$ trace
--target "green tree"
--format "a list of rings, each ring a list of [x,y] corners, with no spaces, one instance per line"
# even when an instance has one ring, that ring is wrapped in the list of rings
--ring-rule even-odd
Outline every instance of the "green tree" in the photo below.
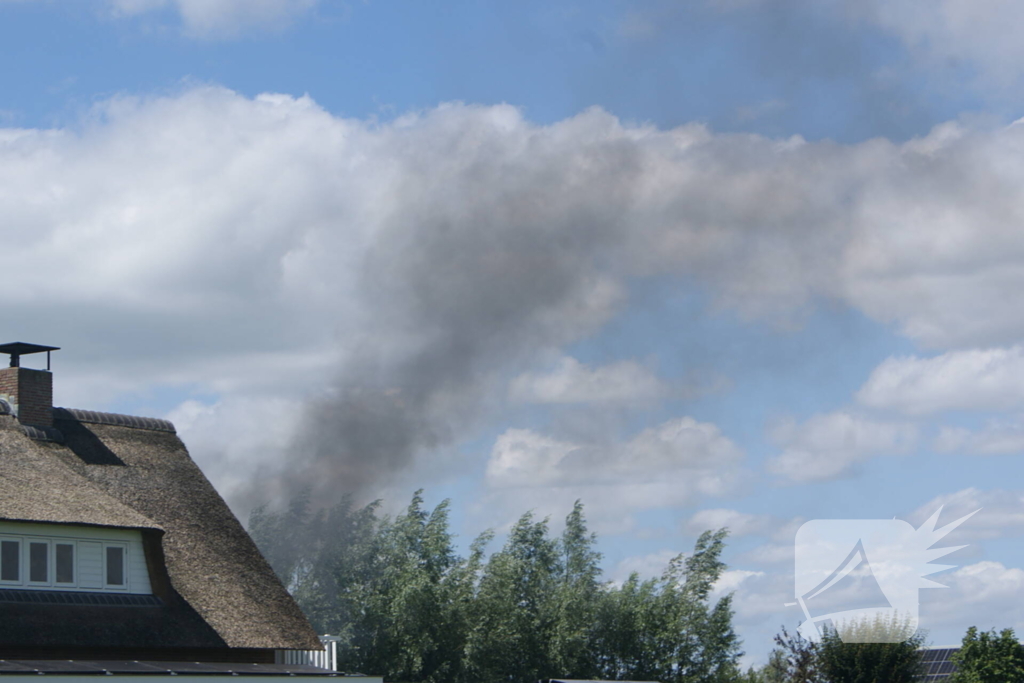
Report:
[[[558,545],[549,538],[547,520],[534,521],[532,513],[525,513],[512,528],[505,546],[491,556],[482,574],[473,608],[473,627],[467,643],[467,668],[477,680],[530,682],[555,675],[550,646],[557,615],[553,597],[560,568]]]
[[[601,679],[657,680],[666,683],[689,683],[735,679],[739,676],[736,664],[741,653],[738,639],[731,626],[732,613],[731,595],[720,598],[712,605],[709,600],[712,588],[726,567],[720,558],[727,532],[723,529],[715,532],[707,531],[699,538],[691,555],[675,557],[660,578],[643,581],[634,573],[619,587],[606,591],[599,617],[593,645]]]
[[[744,673],[737,673],[730,679],[726,679],[733,683],[788,683],[791,679],[785,675],[784,669],[785,665],[781,663],[782,652],[778,650],[773,650],[770,656],[768,663],[758,668],[751,667]]]
[[[380,615],[369,607],[374,601],[374,594],[382,570],[381,533],[383,524],[376,516],[377,503],[356,509],[347,497],[327,513],[311,517],[309,531],[295,530],[294,535],[308,539],[305,553],[300,556],[299,564],[306,569],[298,573],[292,592],[298,603],[319,633],[329,633],[341,636],[339,657],[350,670],[364,670],[362,658],[373,652],[373,637]]]
[[[549,643],[552,674],[573,679],[592,679],[598,673],[592,645],[595,621],[603,588],[599,581],[601,554],[595,550],[596,536],[588,532],[581,501],[577,500],[571,513],[567,516],[565,527],[558,547],[561,557],[554,598],[554,621]]]
[[[417,491],[405,512],[393,519],[380,520],[376,525],[376,534],[368,545],[369,556],[357,565],[357,573],[352,577],[350,563],[344,558],[336,556],[333,571],[337,588],[353,587],[349,594],[361,601],[357,609],[346,609],[343,614],[349,620],[350,640],[349,657],[344,663],[349,670],[374,671],[382,674],[389,680],[437,682],[459,679],[466,630],[453,611],[461,586],[457,585],[464,576],[460,569],[464,563],[454,552],[448,518],[449,504],[446,500],[429,513],[423,507],[422,492]]]
[[[775,637],[776,648],[770,654],[768,663],[762,668],[761,673],[765,683],[825,683],[824,675],[821,671],[818,644],[802,637],[799,633],[791,634],[784,627]]]
[[[1019,642],[1012,629],[1005,629],[998,634],[993,630],[981,633],[973,626],[968,629],[963,639],[960,650],[954,654],[952,660],[958,669],[950,676],[949,683],[1024,683],[1024,647]]]
[[[731,625],[731,595],[712,602],[711,589],[726,566],[720,560],[726,531],[704,533],[690,555],[675,558],[660,578],[642,581],[634,574],[621,587],[602,583],[595,535],[588,531],[582,503],[576,502],[560,537],[551,539],[547,519],[538,521],[528,512],[513,526],[503,547],[486,558],[486,548],[494,534],[486,531],[471,544],[467,558],[457,556],[449,528],[449,501],[428,511],[418,490],[403,513],[395,517],[379,517],[377,502],[359,509],[347,498],[328,511],[311,512],[307,496],[297,496],[284,511],[256,509],[250,518],[250,533],[319,632],[340,635],[339,667],[381,675],[387,680],[435,683],[470,683],[498,681],[529,683],[547,677],[662,680],[666,683],[776,683],[754,671],[743,677],[736,667],[740,647]]]
[[[918,631],[902,642],[844,642],[836,629],[826,629],[817,648],[817,657],[820,670],[829,683],[911,683],[919,679],[922,673],[922,648],[924,640],[923,632]]]
[[[284,585],[291,590],[295,588],[303,567],[310,558],[308,551],[313,539],[309,537],[313,529],[313,516],[310,511],[310,495],[308,489],[299,492],[289,502],[287,509],[280,513],[273,513],[264,506],[256,508],[250,515],[249,532],[264,556]]]
[[[626,679],[637,680],[654,680],[660,668],[659,663],[656,630],[660,625],[657,606],[659,581],[655,578],[642,582],[634,571],[619,588],[611,588],[604,595],[599,608],[593,647],[599,672],[598,678],[616,680]]]

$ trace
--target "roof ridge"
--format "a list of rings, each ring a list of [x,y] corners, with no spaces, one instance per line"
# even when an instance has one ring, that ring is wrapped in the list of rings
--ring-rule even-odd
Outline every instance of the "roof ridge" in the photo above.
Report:
[[[61,407],[53,407],[52,412],[53,420],[74,420],[80,422],[95,424],[100,424],[173,433],[177,433],[173,423],[168,420],[158,418],[134,416],[130,415]]]
[[[22,432],[27,436],[38,441],[46,441],[61,444],[65,441],[63,435],[57,428],[50,426],[45,426],[26,424],[21,425]]]

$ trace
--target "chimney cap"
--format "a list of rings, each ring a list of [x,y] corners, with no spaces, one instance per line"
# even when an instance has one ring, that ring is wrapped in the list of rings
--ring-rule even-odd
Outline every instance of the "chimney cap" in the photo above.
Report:
[[[20,342],[14,342],[10,343],[0,344],[0,353],[16,355],[23,355],[47,351],[57,350],[61,347],[56,347]]]
[[[47,352],[47,370],[49,370],[49,352],[55,350],[59,350],[61,347],[56,347],[20,342],[11,342],[13,343],[0,344],[0,353],[5,353],[11,356],[10,367],[18,367],[20,364],[19,359],[21,355],[44,352]]]

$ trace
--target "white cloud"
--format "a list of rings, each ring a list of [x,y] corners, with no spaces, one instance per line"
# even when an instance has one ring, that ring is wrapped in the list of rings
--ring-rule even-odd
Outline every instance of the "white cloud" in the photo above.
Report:
[[[777,425],[769,435],[772,441],[782,449],[782,453],[768,461],[768,470],[793,481],[804,482],[834,479],[849,474],[857,464],[877,455],[893,455],[909,453],[916,446],[917,430],[913,424],[874,420],[846,412],[815,415],[802,423],[788,421]]]
[[[546,374],[524,373],[513,379],[510,385],[510,397],[514,400],[537,403],[573,403],[647,401],[661,397],[666,392],[663,384],[651,370],[634,361],[628,360],[595,367],[584,364],[571,357],[563,357],[552,372]]]
[[[1014,419],[990,419],[980,430],[971,430],[960,427],[942,426],[933,443],[933,447],[940,452],[956,452],[971,455],[997,455],[1018,454],[1024,451],[1024,424],[1019,417]]]
[[[739,537],[765,533],[778,526],[778,521],[770,515],[752,514],[729,509],[718,508],[698,511],[685,522],[684,527],[687,531],[693,534],[699,534],[707,530],[727,527],[730,532],[730,537]]]
[[[714,425],[682,417],[642,431],[629,441],[617,444],[589,444],[564,441],[523,429],[509,429],[496,439],[487,466],[485,479],[489,489],[481,505],[499,526],[506,524],[510,515],[518,515],[525,509],[534,509],[543,515],[557,515],[559,510],[577,499],[600,504],[593,521],[601,533],[622,533],[632,528],[630,513],[640,510],[671,507],[731,492],[745,479],[743,452]]]
[[[660,577],[667,567],[671,560],[684,551],[664,549],[659,551],[641,556],[632,556],[619,561],[609,575],[611,580],[620,584],[630,577],[635,572],[641,580]]]
[[[1024,7],[1012,0],[872,0],[865,3],[857,2],[857,13],[868,17],[880,26],[896,34],[913,50],[923,57],[942,66],[952,62],[969,62],[987,83],[1007,86],[1021,73],[1020,66],[1024,53],[1019,36],[1020,27],[1024,24]]]
[[[731,569],[723,572],[719,579],[715,583],[712,590],[712,599],[737,591],[744,583],[751,579],[760,578],[765,576],[765,572],[737,569]]]
[[[1024,570],[995,561],[981,561],[945,574],[939,574],[937,580],[950,587],[945,590],[922,591],[921,600],[921,620],[934,642],[945,644],[958,644],[969,626],[977,626],[980,630],[1014,628],[1019,634],[1024,626]]]
[[[1024,493],[1002,489],[984,490],[972,487],[954,492],[937,496],[912,512],[907,520],[918,526],[942,507],[942,513],[938,525],[945,525],[971,513],[976,513],[945,538],[942,545],[974,544],[987,539],[1024,535]],[[976,549],[967,554],[978,554]]]
[[[961,595],[972,603],[987,602],[1004,599],[1010,596],[1020,596],[1024,591],[1024,571],[1017,568],[1008,568],[998,562],[985,561],[963,567],[952,573],[951,587],[959,587]]]
[[[952,410],[1003,411],[1021,407],[1024,403],[1024,347],[1014,346],[1009,348],[977,349],[948,352],[938,356],[923,358],[915,356],[891,357],[875,368],[866,382],[857,394],[858,401],[867,406],[883,410],[893,410],[912,415],[922,415]]]
[[[233,36],[247,29],[277,27],[310,10],[318,4],[319,0],[106,0],[115,16],[134,16],[170,7],[180,15],[185,29],[190,34],[203,37],[222,37]]]
[[[897,321],[904,334],[930,346],[988,346],[1016,339],[1021,330],[1005,296],[1024,274],[1015,264],[1024,252],[1024,241],[1014,226],[1024,214],[1024,204],[1009,197],[1010,177],[1024,175],[1024,167],[1007,156],[1020,144],[1024,126],[1016,124],[980,135],[960,126],[949,124],[936,127],[928,136],[903,144],[897,166],[879,165],[879,182],[871,183],[855,210],[860,229],[846,248],[843,267],[849,276],[845,286],[847,299],[876,319]]]
[[[926,74],[944,85],[957,76],[957,70],[964,72],[988,94],[1004,94],[1016,85],[1016,81],[1023,73],[1021,67],[1024,51],[1018,38],[1020,28],[1024,23],[1024,8],[1013,0],[846,0],[827,5],[836,17],[852,25],[869,24],[891,34],[903,43],[918,65],[927,68]],[[705,4],[719,10],[734,12],[747,10],[756,5],[793,6],[793,12],[820,13],[821,9],[813,0],[783,3],[778,0],[705,0]],[[646,27],[646,33],[636,30],[626,34],[642,36],[657,31],[656,22],[634,18],[629,26]]]
[[[785,521],[771,518],[772,523],[769,542],[761,544],[741,554],[742,562],[758,565],[781,566],[793,567],[795,556],[796,533],[807,520],[803,517],[796,517]]]
[[[316,436],[289,460],[326,486],[390,476],[420,455],[464,438],[476,418],[508,396],[501,379],[537,366],[539,357],[594,334],[617,313],[635,279],[673,273],[705,283],[717,302],[747,317],[789,323],[821,296],[842,299],[926,345],[998,344],[1024,335],[1015,300],[1001,294],[1024,286],[1024,235],[1013,227],[1024,213],[1023,125],[983,131],[948,127],[901,146],[877,140],[851,146],[713,133],[696,124],[667,131],[624,124],[597,108],[547,126],[532,125],[514,107],[446,105],[381,124],[334,117],[309,99],[269,94],[250,99],[220,88],[195,88],[168,97],[110,99],[73,129],[0,129],[0,212],[5,218],[0,266],[5,274],[3,315],[20,336],[63,345],[59,364],[77,378],[73,395],[102,397],[148,390],[161,383],[242,399],[278,392],[289,400],[324,396],[299,432]],[[815,418],[787,441],[777,469],[793,476],[834,477],[870,452],[898,451],[908,439],[905,426],[881,423],[880,436],[857,431],[861,418]],[[612,460],[629,476],[680,460],[683,435],[650,432],[615,450]],[[659,502],[685,498],[665,482],[644,483]],[[554,466],[556,472],[594,452],[579,448]],[[607,368],[576,368],[584,379],[607,377]],[[809,447],[825,446],[829,458],[812,454]],[[721,490],[710,476],[700,486]]]
[[[675,478],[670,484],[683,497],[696,493],[717,494],[726,491],[736,475],[732,471],[743,459],[743,452],[713,424],[698,422],[690,417],[682,417],[642,431],[628,442],[610,446],[571,443],[550,438],[526,429],[509,429],[497,438],[487,468],[487,483],[496,488],[524,486],[546,487],[579,484],[663,484],[667,476]]]
[[[279,480],[292,466],[281,454],[287,452],[299,422],[298,413],[303,406],[293,401],[272,396],[232,397],[210,405],[196,400],[187,400],[166,416],[174,423],[179,434],[189,446],[194,458],[208,477],[217,482],[219,492],[229,500],[239,500],[250,494],[249,486],[255,476],[269,482]]]
[[[579,445],[554,439],[537,433],[528,429],[508,429],[500,436],[494,445],[487,467],[487,478],[491,485],[503,487],[514,486],[549,485],[555,483],[564,478],[560,468],[562,461],[570,454],[579,449]]]
[[[794,544],[792,540],[787,543],[772,542],[760,545],[743,554],[742,557],[743,561],[760,565],[779,565],[792,566],[794,562],[795,554]]]

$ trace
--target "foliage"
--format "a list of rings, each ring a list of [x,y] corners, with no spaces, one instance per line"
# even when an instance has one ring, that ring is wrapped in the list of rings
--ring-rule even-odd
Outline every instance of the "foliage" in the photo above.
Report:
[[[791,634],[784,628],[776,637],[776,645],[766,666],[757,672],[756,683],[909,683],[920,679],[922,668],[922,646],[925,634],[916,632],[902,642],[845,642],[835,629],[826,629],[818,643],[810,641],[797,634]],[[844,630],[843,635],[861,641],[866,639],[866,634]],[[875,634],[881,626],[873,623],[861,626]]]
[[[486,550],[494,535],[486,531],[471,544],[468,557],[458,557],[449,528],[448,500],[428,512],[418,491],[405,511],[394,518],[378,516],[378,503],[357,510],[347,498],[330,511],[311,514],[307,498],[300,496],[282,513],[259,509],[250,516],[250,533],[319,632],[341,635],[340,665],[344,670],[383,674],[387,681],[532,683],[543,678],[660,680],[665,683],[763,683],[757,672],[738,673],[739,641],[732,628],[731,595],[712,601],[712,587],[726,567],[720,560],[727,531],[707,532],[699,538],[692,554],[674,558],[660,578],[642,581],[635,573],[619,586],[602,582],[596,536],[587,530],[582,503],[576,502],[560,537],[551,538],[547,519],[537,520],[528,512],[511,528],[504,546],[487,557]]]
[[[781,650],[775,649],[771,654],[768,663],[759,668],[755,668],[751,667],[746,673],[735,676],[733,680],[737,683],[788,683],[791,679],[786,677],[785,666],[782,661],[783,657]]]
[[[641,582],[636,573],[629,577],[620,588],[608,590],[604,593],[594,641],[598,664],[598,678],[661,681],[665,683],[692,681],[711,681],[728,672],[733,674],[740,645],[731,625],[731,596],[723,597],[710,607],[708,599],[712,587],[725,567],[719,558],[724,545],[725,529],[717,532],[705,532],[697,542],[693,554],[674,558],[660,578]]]
[[[950,683],[1024,683],[1024,647],[1018,641],[1013,629],[1005,629],[998,634],[993,630],[979,633],[972,625],[964,636],[960,650],[952,658],[958,670],[949,679]]]
[[[922,650],[924,634],[918,631],[902,642],[844,642],[834,629],[826,629],[818,648],[818,657],[821,670],[829,683],[910,683],[918,679],[922,670]]]
[[[784,626],[780,633],[775,636],[776,647],[771,653],[768,664],[760,671],[764,683],[826,683],[821,667],[819,644],[806,639],[798,633],[790,635]]]

